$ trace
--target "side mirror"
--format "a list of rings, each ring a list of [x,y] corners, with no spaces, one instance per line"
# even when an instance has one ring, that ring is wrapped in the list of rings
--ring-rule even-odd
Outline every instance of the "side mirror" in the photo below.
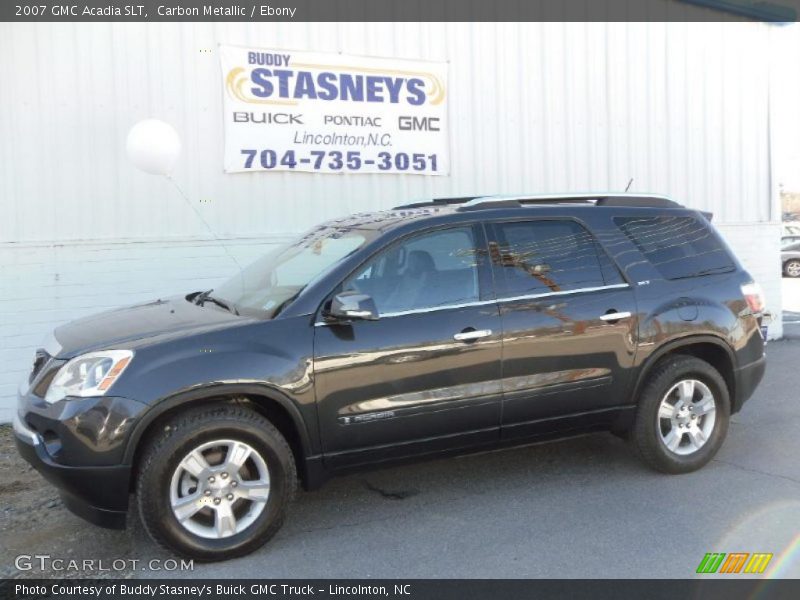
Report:
[[[377,320],[379,317],[377,308],[374,301],[369,295],[354,291],[349,291],[338,294],[333,297],[330,309],[328,312],[329,316],[335,319],[341,319],[348,320],[352,319],[371,320]]]

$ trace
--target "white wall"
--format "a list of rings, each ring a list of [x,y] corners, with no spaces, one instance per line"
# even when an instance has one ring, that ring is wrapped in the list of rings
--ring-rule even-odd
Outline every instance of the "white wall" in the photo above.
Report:
[[[0,24],[0,313],[0,421],[9,418],[16,386],[27,370],[36,344],[57,323],[104,308],[173,293],[210,287],[228,272],[230,264],[168,181],[135,171],[124,158],[124,139],[129,127],[142,117],[159,117],[177,126],[186,149],[174,179],[243,262],[287,234],[300,231],[320,220],[356,211],[383,208],[415,198],[478,193],[622,189],[633,176],[632,191],[666,192],[687,205],[715,212],[715,222],[767,291],[772,309],[780,307],[777,207],[771,176],[769,117],[770,28],[759,24],[601,24],[357,23],[343,24]],[[451,176],[447,177],[265,173],[225,175],[222,171],[221,73],[216,54],[199,52],[222,43],[450,61]]]

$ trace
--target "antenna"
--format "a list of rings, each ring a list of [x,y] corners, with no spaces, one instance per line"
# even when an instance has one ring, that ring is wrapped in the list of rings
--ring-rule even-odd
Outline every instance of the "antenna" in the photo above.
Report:
[[[634,180],[634,178],[630,178],[630,179],[624,191],[627,193],[629,190]]]
[[[169,175],[166,175],[167,179],[173,184],[185,202],[192,210],[209,232],[217,243],[224,251],[227,256],[235,263],[241,274],[242,270],[242,266],[229,250],[222,240],[198,210],[192,203],[177,182]]]

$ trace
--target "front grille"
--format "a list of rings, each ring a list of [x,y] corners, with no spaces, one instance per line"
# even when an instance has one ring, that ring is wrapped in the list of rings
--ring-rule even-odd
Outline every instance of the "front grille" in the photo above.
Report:
[[[33,367],[31,373],[29,377],[29,383],[32,383],[37,376],[45,365],[51,358],[48,353],[41,349],[36,351],[35,358],[33,363]]]

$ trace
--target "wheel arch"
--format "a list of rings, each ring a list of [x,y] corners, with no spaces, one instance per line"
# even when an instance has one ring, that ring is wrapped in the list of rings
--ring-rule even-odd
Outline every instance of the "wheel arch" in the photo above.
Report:
[[[125,450],[124,463],[132,466],[131,486],[133,490],[138,473],[136,468],[143,449],[150,438],[159,430],[159,426],[184,410],[205,404],[224,403],[233,403],[244,404],[266,417],[277,428],[287,441],[293,453],[302,483],[307,487],[315,487],[317,484],[309,480],[317,474],[310,469],[309,463],[316,462],[315,444],[311,437],[305,422],[297,406],[278,390],[265,386],[246,384],[224,384],[210,386],[179,392],[159,401],[150,408],[132,431]]]
[[[648,377],[659,362],[668,356],[679,354],[694,356],[708,363],[718,371],[725,381],[731,400],[732,405],[735,405],[736,391],[735,373],[737,366],[737,360],[734,350],[723,338],[713,335],[694,335],[667,342],[655,350],[647,359],[640,369],[632,396],[634,404],[638,405],[641,391]]]

